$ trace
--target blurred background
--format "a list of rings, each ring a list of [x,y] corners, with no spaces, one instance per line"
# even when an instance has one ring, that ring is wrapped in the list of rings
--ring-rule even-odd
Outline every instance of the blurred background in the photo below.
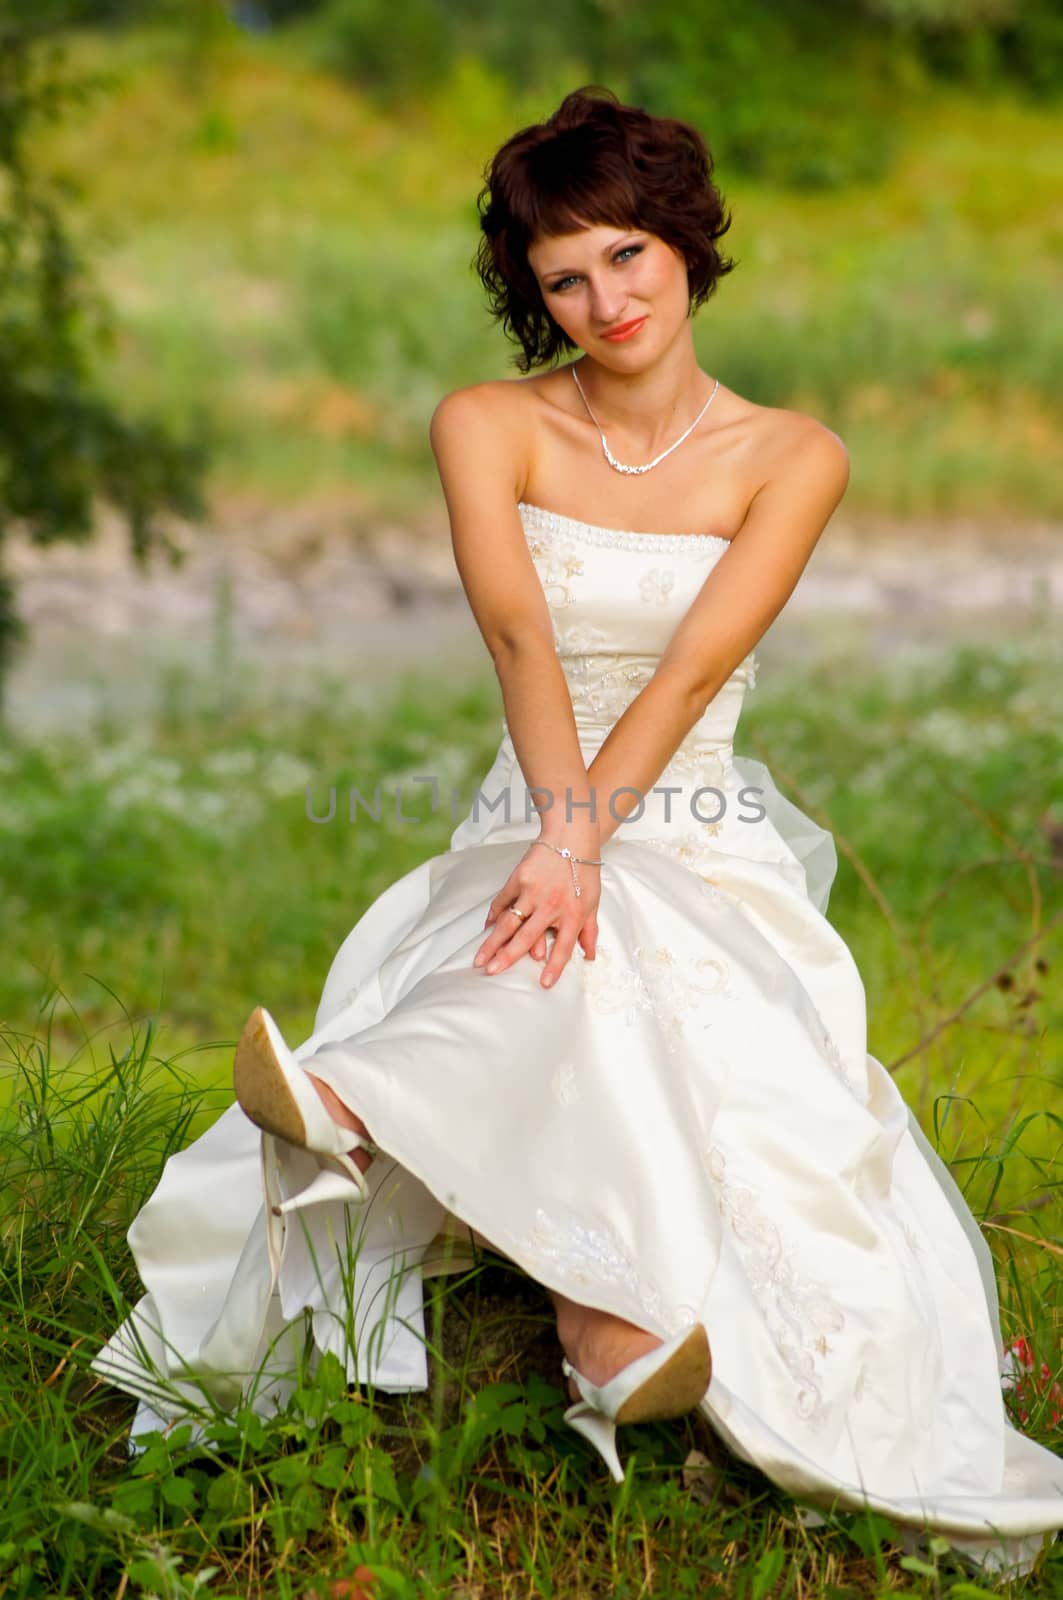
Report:
[[[1063,1454],[1059,1276],[1063,881],[1063,496],[1063,11],[1048,0],[324,0],[0,0],[0,1369],[7,1489],[0,1521],[0,1589],[7,1595],[202,1594],[200,1561],[233,1593],[307,1594],[306,1581],[364,1555],[427,1578],[417,1594],[521,1594],[525,1560],[558,1564],[545,1593],[646,1594],[653,1552],[671,1594],[705,1594],[706,1573],[734,1568],[761,1594],[797,1563],[810,1593],[870,1592],[867,1533],[793,1531],[785,1501],[727,1464],[729,1509],[702,1517],[670,1470],[675,1436],[660,1432],[657,1475],[621,1537],[614,1503],[597,1485],[575,1504],[564,1470],[551,1308],[511,1274],[450,1321],[424,1449],[416,1427],[332,1456],[305,1431],[347,1384],[296,1392],[298,1417],[234,1425],[207,1473],[161,1445],[128,1475],[128,1400],[95,1384],[85,1365],[140,1290],[124,1236],[168,1158],[231,1102],[231,1051],[251,1006],[266,1003],[294,1045],[310,1033],[329,963],[354,922],[398,877],[447,846],[498,746],[502,696],[458,581],[427,429],[438,398],[459,385],[517,374],[473,271],[482,170],[501,142],[587,82],[700,127],[734,220],[723,246],[738,262],[693,325],[701,365],[750,400],[814,414],[847,442],[852,481],[788,605],[765,636],[735,743],[835,838],[840,863],[827,914],[853,951],[867,992],[869,1041],[948,1164],[994,1250],[1005,1342],[1018,1341],[1030,1380],[1007,1401],[1022,1428]],[[537,1452],[482,1387],[491,1379],[550,1442]],[[384,798],[379,822],[346,819],[350,789]],[[1059,1593],[1058,1563],[1027,1588],[1025,1595]]]
[[[447,841],[498,741],[501,696],[458,583],[426,425],[449,388],[516,372],[472,270],[481,172],[500,142],[588,81],[703,130],[734,222],[724,245],[739,263],[694,324],[701,363],[750,399],[813,413],[847,441],[852,484],[788,607],[764,640],[738,746],[765,758],[785,792],[836,831],[842,861],[830,912],[867,970],[873,1047],[928,1116],[929,1088],[988,1075],[1005,1113],[1013,1048],[1036,1077],[1059,992],[1051,980],[1063,834],[1059,725],[1063,396],[1062,15],[1050,0],[772,0],[740,9],[717,0],[535,0],[3,0],[0,59],[0,656],[3,662],[0,828],[7,958],[0,973],[0,1014],[30,1037],[47,1016],[71,1049],[121,1008],[161,1023],[209,1081],[226,1082],[231,1038],[256,999],[308,1032],[331,954],[373,896]],[[373,827],[310,825],[304,800],[431,769],[460,788],[461,809]]]

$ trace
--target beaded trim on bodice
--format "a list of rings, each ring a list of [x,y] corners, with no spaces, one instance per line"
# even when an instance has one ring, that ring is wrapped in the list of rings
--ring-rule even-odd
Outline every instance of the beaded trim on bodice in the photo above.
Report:
[[[593,736],[607,732],[654,676],[662,651],[709,570],[732,541],[712,534],[649,534],[597,525],[520,500],[517,508],[550,611],[556,647],[571,695],[577,727]],[[752,651],[678,748],[669,772],[685,764],[701,769],[707,747],[726,757],[741,704],[741,693],[755,682],[756,660]],[[606,557],[621,550],[638,554],[618,565]]]
[[[644,552],[699,553],[707,546],[727,546],[731,541],[721,536],[706,534],[649,534],[614,529],[587,523],[524,501],[518,503],[518,511],[522,513],[525,524],[543,531],[560,531],[594,544]]]

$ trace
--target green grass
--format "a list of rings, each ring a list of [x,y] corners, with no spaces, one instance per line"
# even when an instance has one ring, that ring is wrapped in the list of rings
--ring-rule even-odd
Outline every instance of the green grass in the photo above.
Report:
[[[244,1407],[229,1416],[207,1412],[198,1438],[187,1425],[148,1439],[146,1452],[130,1463],[124,1450],[131,1403],[87,1374],[86,1360],[138,1291],[121,1236],[125,1222],[147,1196],[165,1157],[189,1136],[202,1095],[188,1075],[157,1060],[150,1031],[131,1030],[108,1064],[63,1080],[45,1047],[15,1052],[18,1102],[2,1129],[4,1434],[8,1484],[0,1519],[0,1592],[12,1595],[90,1595],[127,1593],[300,1596],[367,1563],[385,1596],[702,1596],[706,1594],[947,1595],[963,1600],[990,1591],[964,1577],[942,1541],[926,1572],[901,1553],[887,1518],[829,1512],[821,1526],[803,1527],[798,1505],[757,1471],[728,1456],[700,1417],[640,1428],[624,1445],[634,1464],[623,1487],[612,1487],[584,1446],[564,1426],[549,1305],[537,1286],[488,1257],[460,1277],[428,1281],[430,1390],[409,1399],[349,1388],[334,1358],[298,1372],[290,1403],[268,1422]],[[1039,1351],[1050,1350],[1059,1277],[1046,1253],[1016,1257],[1005,1234],[990,1234],[998,1258],[1005,1340],[1024,1331]],[[1059,1594],[1063,1559],[1054,1548],[1040,1573],[998,1593]],[[1022,1425],[1032,1436],[1059,1446],[1043,1401]],[[709,1460],[700,1478],[676,1470],[692,1448]]]
[[[498,689],[488,676],[455,688],[411,677],[375,709],[334,681],[285,703],[172,690],[154,722],[134,737],[115,720],[71,738],[1,744],[0,882],[10,886],[0,914],[17,935],[0,976],[5,1099],[0,1128],[2,1430],[8,1485],[0,1515],[0,1595],[305,1595],[368,1563],[384,1596],[872,1595],[902,1593],[966,1598],[979,1592],[939,1548],[936,1576],[907,1564],[884,1521],[842,1512],[806,1529],[788,1495],[726,1454],[700,1419],[640,1428],[625,1445],[637,1468],[618,1489],[561,1420],[563,1403],[549,1301],[536,1285],[489,1256],[458,1278],[429,1280],[430,1391],[408,1398],[348,1390],[327,1362],[274,1421],[216,1415],[198,1442],[179,1430],[130,1465],[124,1448],[133,1403],[91,1377],[87,1362],[140,1291],[123,1236],[170,1154],[202,1130],[231,1098],[227,1080],[235,1034],[252,1003],[266,999],[293,1038],[309,1033],[325,968],[350,925],[398,875],[445,847],[453,822],[446,807],[413,826],[309,823],[303,788],[361,787],[434,768],[451,776],[466,804],[497,745]],[[894,658],[883,672],[828,655],[793,679],[766,670],[744,713],[737,749],[765,759],[782,790],[835,832],[841,861],[829,916],[853,949],[867,988],[871,1049],[894,1075],[982,1221],[996,1261],[1005,1342],[1023,1333],[1058,1368],[1060,1313],[1060,1067],[1048,1044],[1063,1020],[1057,972],[1063,935],[1063,763],[1053,715],[1062,665],[1058,641],[1034,628],[1019,642]],[[1063,1556],[1056,1548],[1022,1594],[1063,1594]],[[1058,1452],[1062,1437],[1042,1400],[1021,1426]],[[710,1484],[685,1482],[677,1466],[695,1446],[717,1467]]]
[[[576,65],[559,65],[557,80],[515,94],[478,62],[465,60],[401,117],[387,118],[310,62],[299,35],[233,36],[207,65],[192,66],[176,35],[149,30],[77,39],[74,59],[112,72],[112,91],[34,144],[43,161],[85,184],[81,222],[121,321],[107,379],[127,402],[154,406],[176,421],[202,410],[212,419],[218,448],[213,486],[222,494],[252,488],[277,497],[353,491],[379,512],[412,516],[438,494],[426,425],[439,396],[462,383],[515,374],[470,267],[479,232],[474,203],[484,162],[507,135],[544,115],[579,78]],[[1005,519],[1059,514],[1063,325],[1055,264],[1063,227],[1056,174],[1063,159],[1063,117],[1050,105],[1028,106],[1002,90],[971,93],[913,83],[896,103],[900,152],[885,180],[802,194],[717,172],[736,220],[724,243],[740,263],[694,323],[700,362],[740,394],[815,414],[845,437],[854,464],[847,505],[899,515],[969,514]]]

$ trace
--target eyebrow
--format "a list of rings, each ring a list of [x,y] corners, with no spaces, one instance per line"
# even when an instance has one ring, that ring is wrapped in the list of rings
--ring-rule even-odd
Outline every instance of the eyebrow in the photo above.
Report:
[[[570,275],[578,275],[579,269],[571,268],[550,268],[544,274],[544,278],[563,278]],[[619,246],[622,241],[628,239],[634,234],[643,230],[633,229],[622,235],[619,239],[604,247],[601,252],[602,258],[606,257]]]

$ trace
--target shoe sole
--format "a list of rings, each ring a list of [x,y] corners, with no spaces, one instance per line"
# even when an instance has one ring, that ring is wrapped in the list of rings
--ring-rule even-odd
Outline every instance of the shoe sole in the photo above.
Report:
[[[620,1407],[616,1417],[617,1424],[674,1418],[685,1414],[699,1404],[710,1384],[712,1368],[709,1341],[703,1325],[697,1324],[667,1362],[633,1393]]]
[[[302,1115],[287,1083],[283,1068],[277,1056],[267,1028],[262,1008],[257,1006],[245,1023],[235,1053],[233,1075],[235,1097],[247,1116],[261,1129],[294,1145],[306,1148],[307,1132]]]

